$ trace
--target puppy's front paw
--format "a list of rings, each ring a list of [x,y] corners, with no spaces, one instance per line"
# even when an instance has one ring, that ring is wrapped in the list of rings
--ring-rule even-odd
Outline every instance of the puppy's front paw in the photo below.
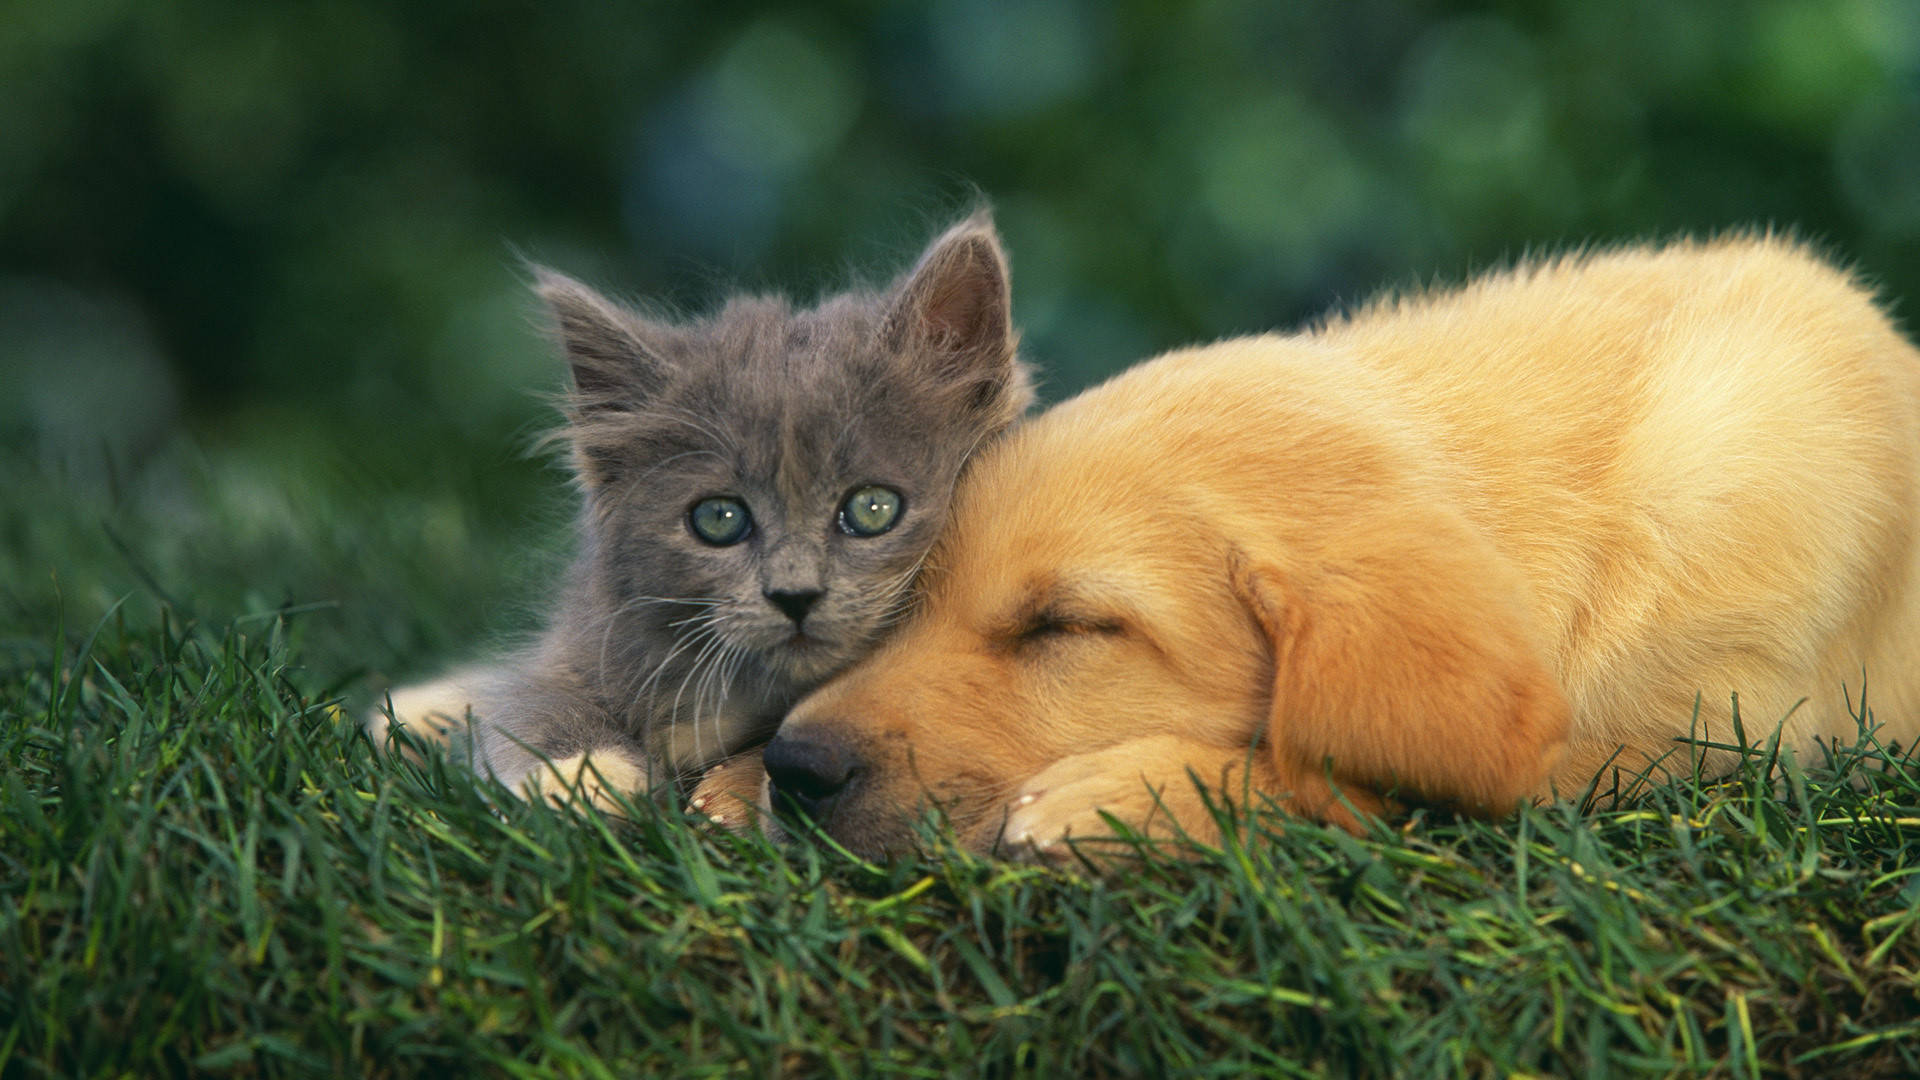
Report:
[[[1013,853],[1057,861],[1072,857],[1066,841],[1097,841],[1116,837],[1108,816],[1134,834],[1160,840],[1184,836],[1205,843],[1218,839],[1218,824],[1192,779],[1195,773],[1205,781],[1218,782],[1229,759],[1213,748],[1193,746],[1176,739],[1155,737],[1059,760],[1027,782],[1010,805],[1002,837]],[[1099,853],[1101,845],[1082,846],[1081,851]]]
[[[710,768],[703,776],[690,795],[688,808],[690,812],[703,814],[717,826],[738,832],[764,827],[771,821],[769,780],[762,763],[761,751],[757,748],[724,760]]]
[[[1024,788],[1010,805],[1002,836],[1005,853],[1011,857],[1056,862],[1068,862],[1074,857],[1068,841],[1102,842],[1114,838],[1114,830],[1102,811],[1125,823],[1124,812],[1109,799],[1094,798],[1074,784],[1063,788]]]

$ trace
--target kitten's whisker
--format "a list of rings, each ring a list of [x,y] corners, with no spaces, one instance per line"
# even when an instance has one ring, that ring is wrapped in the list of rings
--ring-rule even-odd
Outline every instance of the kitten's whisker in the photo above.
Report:
[[[679,724],[681,715],[681,703],[689,684],[700,671],[704,662],[715,649],[725,645],[719,634],[716,630],[709,634],[693,660],[686,674],[682,679],[675,693],[669,715],[669,723]],[[696,722],[694,729],[696,740],[696,758],[700,751],[698,739],[699,732]]]
[[[674,422],[691,429],[709,438],[737,459],[741,456],[737,443],[722,430],[714,426],[704,418],[687,410],[674,407],[656,405],[642,414],[662,420]]]
[[[666,624],[671,628],[675,628],[713,624],[727,618],[728,612],[707,610],[690,615],[682,619]]]
[[[712,679],[718,672],[721,663],[735,647],[717,632],[695,658],[675,697],[671,722],[681,723],[680,702],[689,680],[693,680],[694,695],[691,704],[691,713],[686,722],[690,724],[694,738],[694,759],[702,763],[708,758],[702,741],[701,720],[707,695],[714,690]],[[724,704],[727,689],[722,685],[714,709],[715,729],[718,742],[717,750],[724,750],[724,732],[720,724],[719,707]]]
[[[676,420],[684,425],[708,436],[723,447],[738,456],[739,445],[726,431],[715,424],[707,417],[688,409],[673,407],[655,407],[664,417]]]
[[[694,671],[699,676],[695,683],[690,716],[687,721],[694,738],[694,761],[698,763],[708,761],[708,755],[703,746],[701,720],[713,665],[711,661],[704,664],[697,658]],[[715,642],[720,646],[718,652],[714,653],[710,650],[702,654],[702,658],[724,656],[729,646],[716,636]]]
[[[731,752],[726,744],[726,733],[723,723],[723,709],[734,686],[741,665],[746,655],[745,648],[730,646],[724,660],[724,666],[719,673],[717,683],[717,696],[714,712],[714,723],[718,748],[723,756]]]
[[[709,628],[705,628],[679,642],[663,661],[657,666],[635,696],[637,702],[643,695],[646,703],[647,724],[651,727],[663,724],[668,732],[668,744],[671,745],[672,732],[681,724],[680,703],[689,679],[700,669],[700,662],[721,640],[719,631]],[[690,648],[695,649],[694,658],[687,665],[686,670],[672,703],[663,714],[657,706],[656,694],[662,677],[668,673],[674,659]],[[699,744],[699,733],[697,725],[694,729],[696,761],[703,751]]]
[[[701,680],[696,696],[693,720],[696,736],[696,754],[701,761],[706,761],[706,755],[701,749],[699,730],[704,703],[710,694],[713,699],[711,714],[715,733],[716,755],[723,757],[726,751],[726,733],[723,721],[723,710],[730,691],[730,681],[725,671],[738,650],[730,643],[724,645],[719,653],[714,656]]]
[[[706,456],[716,458],[724,463],[728,460],[725,455],[715,450],[701,449],[695,449],[681,452],[667,457],[643,470],[634,477],[635,481],[644,479],[673,462],[684,458],[698,456]]]
[[[931,555],[931,548],[920,554],[911,566],[885,583],[875,591],[885,595],[886,614],[881,617],[888,626],[902,617],[911,607],[912,594],[921,571]]]
[[[609,618],[604,621],[599,650],[598,669],[604,679],[609,670],[608,652],[612,637],[612,632],[617,620]]]
[[[709,633],[717,635],[717,631],[705,631],[677,640],[666,656],[661,659],[646,676],[644,680],[628,699],[637,706],[643,698],[650,704],[652,700],[651,692],[654,686],[668,670],[674,659]],[[649,711],[648,723],[656,721]]]
[[[644,607],[663,604],[696,606],[709,609],[723,602],[723,598],[637,596],[630,598],[618,608],[602,617],[603,626],[599,651],[599,665],[602,672],[609,671],[608,652],[613,631],[623,619]]]
[[[645,678],[647,683],[657,680],[674,658],[708,633],[714,632],[716,624],[725,617],[725,611],[715,612],[711,609],[722,601],[702,597],[699,601],[709,608],[699,615],[709,617],[689,633],[673,635],[674,645],[652,670],[635,670],[627,678],[621,688],[621,693],[636,704],[646,689],[644,682],[638,690],[634,689],[634,683]],[[603,665],[607,638],[613,628],[611,620],[602,641]],[[644,640],[644,635],[636,635],[639,639]],[[674,627],[682,625],[675,622]]]
[[[696,615],[711,610],[726,601],[718,599],[705,599],[652,598],[648,597],[632,601],[604,617],[607,622],[617,622],[634,615],[645,608],[667,605],[694,608]]]

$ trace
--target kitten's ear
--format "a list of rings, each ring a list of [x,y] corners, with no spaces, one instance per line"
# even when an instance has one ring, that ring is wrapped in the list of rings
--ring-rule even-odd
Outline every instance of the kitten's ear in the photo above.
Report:
[[[989,212],[980,210],[945,232],[931,244],[916,266],[895,289],[885,327],[890,345],[906,354],[930,356],[934,375],[965,391],[966,403],[998,425],[1009,423],[1030,404],[1032,392],[1027,373],[1017,358],[1017,335],[1011,321],[1011,298],[1006,260]]]
[[[673,330],[649,322],[570,277],[541,266],[533,266],[534,290],[547,306],[555,334],[569,361],[574,389],[569,409],[578,417],[600,410],[630,407],[636,401],[648,397],[663,384],[668,366],[663,346]]]

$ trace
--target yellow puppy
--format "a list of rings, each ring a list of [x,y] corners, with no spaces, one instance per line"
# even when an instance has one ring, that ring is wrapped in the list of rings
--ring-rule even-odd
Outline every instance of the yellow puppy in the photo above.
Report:
[[[982,848],[1106,832],[1099,810],[1146,830],[1212,831],[1187,771],[1238,796],[1249,786],[1300,814],[1351,825],[1346,803],[1369,813],[1416,801],[1499,815],[1523,800],[1579,794],[1607,763],[1633,773],[1665,758],[1686,766],[1688,732],[1729,742],[1734,694],[1750,739],[1781,730],[1785,746],[1858,735],[1846,701],[1868,683],[1883,738],[1912,739],[1920,720],[1920,553],[1915,544],[1920,451],[1920,358],[1856,281],[1787,239],[1746,236],[1531,262],[1453,291],[1383,300],[1306,334],[1248,338],[1169,353],[1057,407],[982,454],[964,478],[949,528],[928,561],[920,608],[879,651],[798,705],[764,753],[772,783],[858,852],[899,848],[923,805],[942,805],[966,842]],[[759,776],[735,767],[724,783],[753,800]]]

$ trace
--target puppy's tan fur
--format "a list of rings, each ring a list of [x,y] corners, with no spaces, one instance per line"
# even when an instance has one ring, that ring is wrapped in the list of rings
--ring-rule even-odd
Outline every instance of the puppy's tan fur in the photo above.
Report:
[[[1607,762],[1632,773],[1671,754],[1698,717],[1697,735],[1728,742],[1733,694],[1750,738],[1779,728],[1788,747],[1858,735],[1845,698],[1868,680],[1882,738],[1912,739],[1920,713],[1920,553],[1914,544],[1920,457],[1920,358],[1857,281],[1787,239],[1746,236],[1535,261],[1451,291],[1381,301],[1306,334],[1251,337],[1166,354],[1053,409],[983,455],[965,478],[948,531],[929,560],[921,608],[881,650],[803,702],[784,722],[780,740],[819,740],[857,763],[847,786],[820,809],[828,829],[858,851],[887,851],[908,842],[907,822],[929,801],[943,805],[967,842],[982,848],[1106,831],[1099,810],[1139,827],[1211,830],[1188,776],[1273,796],[1299,815],[1352,824],[1347,805],[1379,813],[1388,795],[1498,815],[1523,800],[1578,794]]]

